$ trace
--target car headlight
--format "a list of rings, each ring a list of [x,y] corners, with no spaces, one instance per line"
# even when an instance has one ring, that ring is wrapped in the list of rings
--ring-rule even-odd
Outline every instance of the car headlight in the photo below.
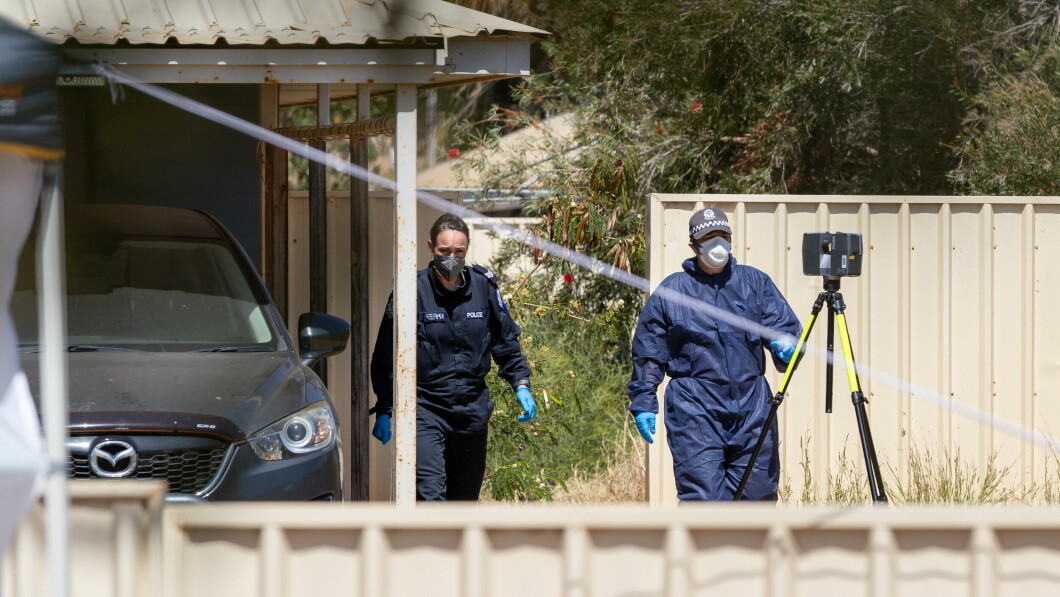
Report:
[[[325,402],[319,402],[286,417],[253,434],[248,440],[250,446],[258,457],[267,461],[274,461],[295,455],[327,449],[334,441],[337,433],[332,412]]]

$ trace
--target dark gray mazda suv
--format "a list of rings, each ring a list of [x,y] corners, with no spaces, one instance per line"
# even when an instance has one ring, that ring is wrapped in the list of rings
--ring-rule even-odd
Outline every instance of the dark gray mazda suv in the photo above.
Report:
[[[216,219],[203,212],[171,208],[123,205],[88,205],[67,209],[66,227],[67,307],[70,410],[69,475],[75,478],[147,478],[168,480],[171,500],[341,500],[343,482],[339,431],[331,397],[309,364],[345,349],[350,327],[341,319],[311,312],[300,317],[297,354],[277,310],[238,242]],[[35,394],[39,396],[38,329],[32,240],[23,254],[12,304],[20,345],[21,360]]]

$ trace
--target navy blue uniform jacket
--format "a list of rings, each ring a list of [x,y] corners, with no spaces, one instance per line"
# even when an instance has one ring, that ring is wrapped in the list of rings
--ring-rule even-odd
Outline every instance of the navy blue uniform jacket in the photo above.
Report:
[[[474,266],[463,269],[465,285],[455,291],[447,291],[438,280],[430,267],[417,272],[418,313],[417,318],[417,406],[447,419],[455,430],[477,433],[485,430],[494,405],[485,384],[485,378],[491,367],[491,356],[498,366],[498,374],[513,387],[521,383],[529,384],[530,371],[518,341],[520,329],[510,316],[492,275],[484,268]],[[393,403],[393,298],[392,294],[379,330],[370,368],[372,384],[378,400],[372,411],[389,413]]]
[[[756,440],[769,406],[770,389],[764,376],[770,338],[734,326],[690,305],[670,301],[657,289],[649,298],[642,311],[632,344],[633,375],[628,390],[631,411],[658,411],[656,391],[665,374],[671,378],[665,393],[666,409],[665,418],[675,467],[716,446],[719,439],[714,432],[729,429],[747,437],[728,437],[724,442],[730,444]],[[692,297],[776,331],[798,336],[802,328],[788,304],[768,276],[758,269],[737,264],[731,256],[729,263],[721,273],[713,275],[703,272],[692,257],[684,262],[682,271],[669,276],[658,286],[687,297]],[[777,370],[784,370],[785,364],[772,356]],[[748,433],[756,424],[758,432]]]

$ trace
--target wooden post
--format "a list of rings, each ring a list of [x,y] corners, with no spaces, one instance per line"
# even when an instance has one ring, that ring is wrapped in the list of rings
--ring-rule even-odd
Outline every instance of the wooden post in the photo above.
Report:
[[[326,170],[324,164],[313,161],[309,162],[309,215],[310,221],[309,232],[310,254],[310,311],[320,313],[328,313],[327,269],[327,193]],[[330,94],[328,85],[318,85],[318,124],[322,125],[330,122]],[[316,362],[313,368],[324,382],[328,383],[326,359]],[[326,141],[316,140],[309,143],[312,147],[326,152]]]
[[[369,400],[371,395],[369,380],[369,358],[372,348],[369,344],[370,337],[368,278],[369,255],[368,238],[368,181],[355,177],[351,178],[350,216],[350,262],[351,304],[350,316],[351,334],[349,346],[351,383],[350,450],[350,501],[367,501],[369,497]],[[368,138],[355,138],[350,136],[350,163],[362,168],[368,168]],[[357,85],[357,120],[370,120],[370,85]]]
[[[265,172],[263,180],[265,185],[262,228],[265,236],[262,240],[262,276],[268,291],[272,297],[285,326],[289,329],[288,314],[287,272],[288,266],[288,199],[287,194],[288,152],[271,145],[266,145],[264,165]]]
[[[289,328],[287,307],[288,211],[287,185],[288,165],[288,152],[269,144],[262,144],[262,198],[259,248],[261,277],[279,312],[283,325]],[[261,126],[272,129],[278,124],[278,85],[272,84],[261,86]]]

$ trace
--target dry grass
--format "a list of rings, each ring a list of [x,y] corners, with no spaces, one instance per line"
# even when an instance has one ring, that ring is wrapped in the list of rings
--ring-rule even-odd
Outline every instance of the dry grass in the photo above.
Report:
[[[1041,478],[1026,486],[1021,485],[1017,472],[1010,466],[1001,466],[993,456],[982,466],[961,454],[959,447],[949,450],[932,450],[913,444],[910,451],[907,475],[901,475],[889,463],[883,463],[886,491],[890,504],[898,506],[932,504],[966,505],[983,504],[1034,505],[1060,503],[1060,454],[1053,455]],[[643,502],[645,498],[645,465],[644,445],[639,442],[624,442],[608,453],[606,471],[597,475],[585,475],[576,471],[568,481],[566,490],[558,487],[553,493],[554,501],[564,503],[614,503]],[[815,505],[819,504],[858,505],[868,504],[871,497],[861,455],[850,456],[845,445],[836,456],[836,462],[819,488],[814,479],[810,456],[810,441],[803,438],[800,442],[802,480],[800,493],[796,496],[790,480],[785,478],[779,491],[781,503],[793,505]]]
[[[636,442],[625,440],[607,453],[606,469],[600,474],[588,475],[578,470],[566,481],[566,488],[556,487],[553,493],[553,501],[559,503],[591,504],[602,503],[628,503],[643,502],[645,498],[645,445],[638,437]]]
[[[916,505],[933,504],[966,505],[989,504],[1028,505],[1054,504],[1060,502],[1060,455],[1053,455],[1041,478],[1027,485],[1021,484],[1018,471],[998,463],[996,456],[990,456],[984,466],[962,456],[959,446],[952,449],[936,450],[925,448],[914,443],[910,449],[907,474],[900,474],[891,463],[880,462],[885,472],[885,487],[889,502],[894,505]],[[781,501],[790,504],[829,504],[856,505],[869,503],[869,489],[862,459],[848,457],[846,444],[837,456],[836,466],[830,468],[827,479],[821,488],[817,487],[812,472],[808,438],[799,441],[802,455],[800,464],[803,474],[801,495],[796,499],[789,478],[785,480],[780,492]]]
[[[954,448],[952,454],[947,450],[940,454],[921,449],[914,445],[910,452],[908,482],[903,483],[899,474],[891,467],[892,487],[892,499],[898,503],[919,504],[982,504],[1023,503],[1020,495],[1008,482],[1012,467],[999,467],[995,456],[991,456],[982,470],[975,463],[962,459],[959,446]]]
[[[932,450],[913,444],[910,450],[907,474],[901,475],[890,463],[880,462],[884,470],[886,492],[891,506],[935,504],[963,505],[986,504],[1039,505],[1060,503],[1060,454],[1053,454],[1041,478],[1028,485],[1021,484],[1018,472],[1010,466],[1000,466],[994,456],[983,466],[962,456],[959,447],[949,450]],[[556,487],[551,496],[555,503],[584,504],[645,502],[645,444],[629,433],[624,433],[619,441],[601,449],[606,459],[606,468],[596,475],[576,470],[566,482],[566,487]],[[849,456],[846,444],[835,457],[836,461],[822,484],[814,480],[809,438],[800,440],[801,487],[797,496],[789,477],[783,479],[779,492],[780,502],[789,505],[863,505],[869,503],[869,489],[860,452],[855,457]]]

